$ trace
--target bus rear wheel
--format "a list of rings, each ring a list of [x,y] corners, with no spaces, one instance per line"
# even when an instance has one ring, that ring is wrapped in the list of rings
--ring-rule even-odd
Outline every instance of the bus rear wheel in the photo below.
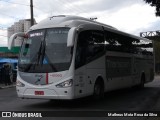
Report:
[[[145,76],[146,75],[142,74],[141,79],[140,88],[144,88],[145,80]]]
[[[136,86],[139,90],[140,89],[144,88],[145,80],[145,74],[142,74],[141,76],[141,80],[140,84]]]
[[[104,86],[103,82],[100,81],[96,81],[95,85],[94,86],[94,91],[93,96],[95,100],[103,99],[104,97]]]

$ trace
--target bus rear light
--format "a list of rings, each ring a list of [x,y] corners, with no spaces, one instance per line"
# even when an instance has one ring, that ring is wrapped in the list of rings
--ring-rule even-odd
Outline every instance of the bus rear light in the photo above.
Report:
[[[24,87],[26,85],[24,84],[18,80],[16,82],[16,86],[20,87]]]
[[[65,81],[56,85],[57,88],[60,88],[71,87],[73,83],[73,80],[71,79],[66,81]]]

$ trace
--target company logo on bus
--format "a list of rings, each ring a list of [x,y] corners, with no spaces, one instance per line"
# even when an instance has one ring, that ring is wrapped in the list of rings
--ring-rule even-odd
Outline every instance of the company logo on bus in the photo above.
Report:
[[[38,84],[40,82],[43,77],[43,75],[38,75],[36,74],[35,76],[37,79],[35,83]]]
[[[34,76],[40,80],[43,78],[43,75],[37,75],[37,74]]]
[[[49,76],[56,77],[62,77],[62,74],[52,74]]]

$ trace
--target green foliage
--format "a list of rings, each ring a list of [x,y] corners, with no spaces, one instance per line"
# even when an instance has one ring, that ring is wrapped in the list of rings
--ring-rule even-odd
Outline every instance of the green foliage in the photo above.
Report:
[[[144,0],[144,1],[152,6],[156,7],[156,11],[155,14],[156,16],[160,16],[160,0]]]

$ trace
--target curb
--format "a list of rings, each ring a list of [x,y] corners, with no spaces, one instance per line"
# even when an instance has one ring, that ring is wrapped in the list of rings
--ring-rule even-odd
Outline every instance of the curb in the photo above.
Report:
[[[0,89],[10,88],[15,87],[17,86],[15,85],[10,85],[8,86],[1,86]]]

